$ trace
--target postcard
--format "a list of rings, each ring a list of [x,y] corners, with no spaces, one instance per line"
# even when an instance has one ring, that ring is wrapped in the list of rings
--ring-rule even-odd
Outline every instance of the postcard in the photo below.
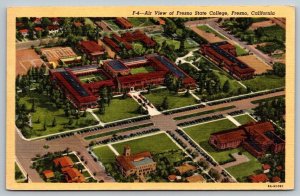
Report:
[[[295,75],[295,9],[288,6],[234,6],[212,7],[196,6],[132,7],[13,7],[7,9],[7,138],[6,171],[7,189],[14,190],[288,190],[294,188],[294,139]]]

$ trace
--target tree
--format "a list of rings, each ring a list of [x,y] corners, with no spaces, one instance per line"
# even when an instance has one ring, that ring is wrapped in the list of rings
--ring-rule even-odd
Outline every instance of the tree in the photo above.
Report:
[[[209,173],[214,179],[219,180],[221,176],[217,170],[213,168],[211,168],[209,172]]]
[[[56,120],[56,118],[54,116],[52,123],[52,127],[55,127],[57,125]]]
[[[230,84],[228,80],[226,80],[223,86],[223,92],[228,93],[230,90]]]
[[[46,119],[45,118],[43,126],[43,130],[46,131],[47,127]]]
[[[30,111],[33,112],[37,111],[35,109],[35,102],[33,98],[32,101],[32,106]]]
[[[163,102],[162,101],[161,107],[163,110],[167,110],[169,107],[169,102],[167,97],[164,97]]]

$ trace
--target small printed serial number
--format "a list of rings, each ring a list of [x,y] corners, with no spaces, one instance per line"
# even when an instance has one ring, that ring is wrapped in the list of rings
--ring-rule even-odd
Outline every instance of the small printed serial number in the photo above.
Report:
[[[268,188],[283,188],[283,185],[281,184],[277,184],[273,185],[268,185]]]

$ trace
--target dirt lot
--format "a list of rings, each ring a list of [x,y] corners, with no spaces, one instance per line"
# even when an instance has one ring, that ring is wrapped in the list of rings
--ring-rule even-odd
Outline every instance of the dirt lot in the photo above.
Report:
[[[249,30],[255,30],[261,27],[267,27],[275,25],[277,23],[274,23],[274,22],[270,20],[265,20],[267,21],[256,22],[252,24],[249,28]]]
[[[44,63],[43,61],[36,53],[33,49],[24,49],[20,50],[17,50],[16,53],[16,72],[17,76],[18,74],[22,75],[26,74],[30,67],[39,67]]]
[[[43,55],[45,55],[48,61],[53,63],[55,67],[58,63],[58,60],[62,58],[76,57],[77,56],[73,50],[69,47],[55,47],[51,48],[42,48],[41,51]]]
[[[222,39],[216,35],[212,33],[206,32],[197,28],[196,26],[192,26],[194,27],[190,27],[193,31],[206,40],[210,43],[214,43],[224,41],[224,39]]]
[[[257,56],[252,55],[248,55],[246,56],[242,56],[236,57],[240,60],[251,67],[251,68],[255,69],[255,74],[261,74],[267,71],[267,70],[271,70],[272,68],[272,67],[268,65],[261,60],[256,57]]]

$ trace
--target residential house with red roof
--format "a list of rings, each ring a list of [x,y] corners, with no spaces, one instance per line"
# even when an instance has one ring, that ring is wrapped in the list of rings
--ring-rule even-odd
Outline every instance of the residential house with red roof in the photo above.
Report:
[[[255,175],[249,176],[249,180],[253,183],[262,183],[269,182],[269,179],[266,174],[257,174],[259,175]]]

